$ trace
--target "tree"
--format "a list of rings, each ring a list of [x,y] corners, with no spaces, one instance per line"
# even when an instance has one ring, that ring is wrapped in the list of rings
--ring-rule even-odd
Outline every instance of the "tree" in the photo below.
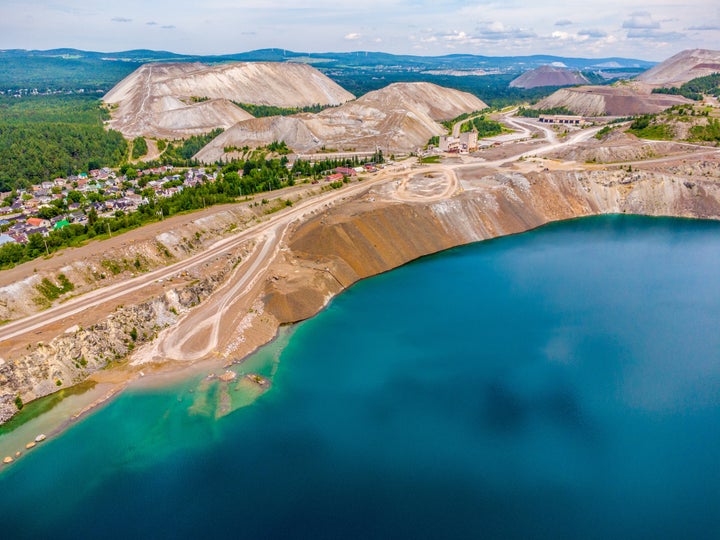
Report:
[[[83,194],[79,191],[76,190],[72,190],[68,192],[67,197],[68,202],[73,203],[80,203],[83,199]]]
[[[148,148],[146,141],[143,137],[136,137],[132,143],[132,158],[137,159],[147,154]]]
[[[92,226],[97,222],[98,216],[96,209],[93,207],[91,207],[87,214],[88,220],[89,225]]]
[[[33,233],[28,238],[28,242],[25,247],[27,254],[29,258],[36,258],[46,252],[45,242],[42,236],[38,233]]]

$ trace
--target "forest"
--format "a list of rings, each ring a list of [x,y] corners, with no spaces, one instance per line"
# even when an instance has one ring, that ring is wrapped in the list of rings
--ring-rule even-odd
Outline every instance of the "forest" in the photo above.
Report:
[[[692,100],[699,101],[703,99],[703,94],[712,95],[716,97],[720,97],[720,73],[716,73],[708,76],[697,78],[683,84],[678,88],[659,88],[653,89],[653,93],[680,95]]]
[[[103,121],[108,117],[97,98],[73,95],[55,95],[51,96],[28,96],[20,98],[0,96],[0,192],[7,191],[92,169],[117,166],[127,157],[128,145],[120,133],[104,129]]]

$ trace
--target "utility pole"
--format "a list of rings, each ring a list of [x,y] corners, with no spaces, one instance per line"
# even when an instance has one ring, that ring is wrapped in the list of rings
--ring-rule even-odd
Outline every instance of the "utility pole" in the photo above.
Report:
[[[106,225],[108,230],[108,233],[110,238],[112,237],[110,228],[109,223],[110,222],[106,221]]]

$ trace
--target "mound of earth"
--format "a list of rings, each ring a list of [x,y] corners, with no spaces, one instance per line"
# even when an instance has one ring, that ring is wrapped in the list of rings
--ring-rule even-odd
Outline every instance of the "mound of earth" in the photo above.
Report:
[[[318,146],[320,140],[314,136],[302,119],[297,116],[275,116],[271,117],[255,118],[237,123],[214,139],[193,157],[204,163],[213,163],[220,160],[242,159],[241,149],[246,146],[251,148],[266,146],[274,141],[283,141],[291,148],[299,152],[305,152]]]
[[[314,68],[306,64],[264,62],[260,63],[232,63],[214,66],[197,63],[145,64],[116,85],[103,99],[112,112],[109,126],[129,137],[141,136],[171,138],[179,138],[221,127],[226,128],[253,117],[229,101],[285,107],[302,107],[316,104],[335,105],[354,99],[352,95]]]
[[[536,104],[533,108],[540,109],[549,109],[557,107],[564,107],[582,116],[630,116],[634,115],[656,113],[678,104],[692,103],[691,101],[681,96],[662,94],[651,94],[648,89],[642,88],[638,85],[620,85],[616,86],[586,86],[561,89]]]
[[[447,132],[439,122],[457,117],[461,114],[484,109],[488,106],[476,97],[470,94],[428,83],[395,83],[338,107],[326,109],[317,114],[301,114],[283,118],[278,117],[252,120],[241,122],[212,141],[195,156],[200,161],[211,162],[228,157],[223,150],[229,147],[260,146],[283,139],[290,148],[298,152],[307,152],[319,149],[323,146],[336,148],[340,150],[373,151],[378,147],[389,152],[408,152],[426,144],[429,138]]]
[[[596,163],[610,163],[636,161],[644,160],[687,152],[689,146],[667,141],[649,141],[640,139],[618,128],[609,132],[606,136],[599,140],[592,138],[580,144],[566,148],[559,152],[552,154],[553,158],[569,161]]]
[[[438,122],[452,119],[464,113],[485,109],[488,105],[471,94],[443,87],[430,83],[395,83],[377,91],[371,92],[354,101],[337,108],[325,110],[307,120],[310,130],[328,145],[370,150],[374,150],[377,146],[391,151],[409,151],[426,144],[430,137],[447,132]]]
[[[182,104],[177,108],[160,111],[154,115],[155,128],[154,132],[156,137],[172,139],[186,137],[200,133],[208,132],[219,127],[226,129],[238,122],[253,117],[248,113],[225,98],[187,105]]]
[[[512,81],[508,86],[512,87],[529,89],[531,88],[551,86],[569,86],[580,85],[589,83],[588,79],[584,77],[581,73],[564,68],[546,65],[524,73]]]
[[[682,51],[638,76],[636,80],[652,86],[677,87],[693,79],[714,74],[720,72],[720,51],[700,49]]]

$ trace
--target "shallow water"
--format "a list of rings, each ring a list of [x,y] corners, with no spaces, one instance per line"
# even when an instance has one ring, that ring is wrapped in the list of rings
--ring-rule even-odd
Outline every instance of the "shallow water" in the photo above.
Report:
[[[452,250],[358,284],[339,297],[319,316],[298,326],[238,368],[271,378],[273,387],[250,405],[252,392],[233,383],[194,379],[172,387],[130,391],[7,469],[0,476],[0,522],[6,538],[185,537],[218,533],[243,538],[453,537],[516,538],[719,538],[720,530],[720,223],[617,216],[564,222],[529,233]]]

